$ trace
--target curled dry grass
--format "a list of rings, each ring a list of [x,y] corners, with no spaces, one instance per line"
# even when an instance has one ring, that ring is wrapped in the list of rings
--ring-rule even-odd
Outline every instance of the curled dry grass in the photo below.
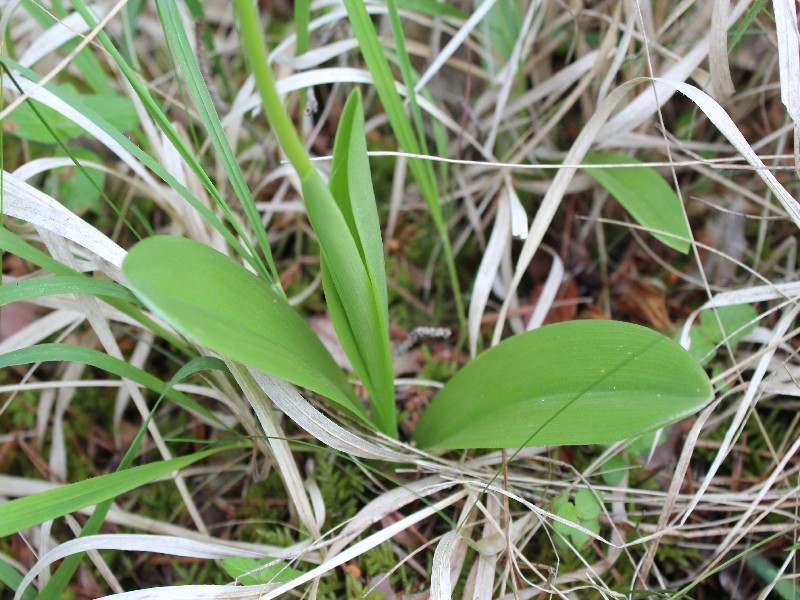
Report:
[[[797,51],[791,42],[793,3],[781,2],[752,11],[747,3],[521,3],[520,12],[505,25],[489,0],[456,17],[401,9],[411,64],[419,73],[418,94],[441,184],[457,264],[468,289],[468,325],[477,346],[545,320],[610,315],[678,333],[687,344],[696,308],[748,304],[757,310],[756,326],[737,344],[722,343],[713,360],[717,398],[700,415],[667,431],[664,445],[634,456],[623,442],[609,448],[531,448],[508,456],[501,452],[428,456],[392,440],[373,437],[313,405],[284,383],[229,364],[237,385],[216,373],[175,386],[203,400],[226,425],[256,437],[255,449],[184,471],[156,489],[176,504],[149,517],[142,489],[111,507],[105,535],[70,541],[82,516],[39,527],[3,542],[3,561],[44,581],[51,563],[73,552],[90,551],[79,593],[146,594],[135,590],[179,580],[184,586],[147,590],[148,597],[277,597],[294,589],[324,594],[364,594],[372,587],[389,597],[411,580],[410,593],[429,589],[431,598],[462,597],[622,597],[637,589],[676,591],[703,584],[712,594],[766,598],[774,587],[794,578],[798,487],[797,297],[796,105]],[[322,171],[346,90],[356,82],[366,90],[371,144],[391,149],[374,158],[397,326],[456,325],[440,252],[420,194],[405,172],[413,157],[396,151],[342,7],[313,6],[308,51],[297,55],[296,38],[275,15],[273,68]],[[128,379],[105,378],[78,362],[8,371],[0,416],[0,491],[10,499],[112,469],[121,447],[151,410],[142,389]],[[143,107],[94,36],[101,28],[122,41],[142,82],[167,112],[178,135],[225,198],[233,198],[220,156],[213,152],[170,60],[156,12],[149,6],[137,17],[129,39],[123,6],[107,3],[97,32],[70,15],[44,31],[22,7],[5,11],[1,25],[20,63],[55,81],[86,85],[87,59],[60,44],[73,37],[136,108],[141,126],[135,142],[207,209],[218,210],[203,183]],[[202,29],[186,23],[224,128],[269,234],[279,272],[292,300],[319,311],[320,295],[313,237],[303,218],[297,182],[257,114],[258,99],[244,73],[234,22],[222,3],[208,3]],[[119,263],[135,236],[105,210],[76,215],[54,200],[49,170],[64,165],[55,147],[16,141],[13,120],[5,121],[3,203],[7,227],[73,269],[120,281]],[[5,307],[4,322],[19,321],[0,341],[0,355],[50,340],[91,346],[169,379],[177,368],[161,340],[126,315],[91,296],[66,294],[32,299],[32,312]],[[671,253],[626,219],[606,193],[577,168],[588,149],[628,152],[659,170],[681,196],[694,237],[688,260]],[[188,236],[221,249],[226,242],[140,155],[89,122],[85,136],[69,142],[100,150],[110,199],[144,233],[133,207],[159,232]],[[258,588],[201,586],[177,567],[149,576],[138,559],[94,552],[107,549],[209,559],[233,555],[284,559],[305,573],[291,582]],[[173,408],[163,408],[151,423],[142,453],[164,457],[224,435],[224,429]],[[553,500],[583,488],[603,496],[603,513],[584,550],[556,540]],[[25,93],[78,120],[66,103],[11,69]],[[6,285],[41,274],[9,253],[4,262]],[[249,504],[265,478],[282,508],[260,513]],[[418,383],[406,406],[425,399],[426,374],[412,361],[405,384]],[[393,48],[384,4],[368,4],[387,48]],[[81,419],[88,401],[104,426],[85,433],[72,425]],[[369,568],[364,557],[389,544],[395,564]],[[22,98],[6,73],[4,118]],[[330,467],[361,479],[356,487],[331,482]],[[360,495],[348,513],[336,501],[338,488]],[[455,344],[435,343],[431,365],[452,355]],[[759,553],[773,564],[771,574],[750,559]],[[213,38],[213,52],[195,36],[201,30]],[[106,561],[137,567],[124,576]],[[249,528],[246,519],[283,519]],[[227,581],[207,570],[204,585]],[[616,469],[620,475],[612,485],[602,473]]]

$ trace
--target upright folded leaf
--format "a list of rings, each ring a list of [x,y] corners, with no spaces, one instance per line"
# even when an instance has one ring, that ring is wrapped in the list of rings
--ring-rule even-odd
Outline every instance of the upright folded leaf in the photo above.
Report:
[[[640,434],[666,425],[696,412],[712,397],[712,388],[704,371],[681,346],[663,335],[643,327],[614,321],[577,321],[546,326],[508,339],[482,354],[459,371],[436,396],[418,423],[413,439],[424,449],[493,448],[550,445],[608,443]]]
[[[378,326],[376,339],[359,341],[354,335],[354,325],[347,316],[347,310],[335,286],[330,271],[336,267],[323,260],[325,293],[335,328],[357,374],[372,386],[370,390],[374,408],[388,426],[393,427],[394,399],[392,362],[388,334],[388,301],[382,241],[375,197],[373,190],[364,129],[364,120],[360,92],[356,89],[349,97],[338,126],[334,149],[329,188],[340,210],[354,241],[372,292],[371,300],[375,307],[360,317],[356,311],[356,319],[373,318]],[[362,354],[362,348],[371,354]]]
[[[336,402],[369,423],[369,419],[341,369],[307,324],[278,292],[232,259],[200,243],[184,238],[157,236],[146,239],[133,247],[123,263],[123,271],[133,291],[149,308],[186,337],[224,356],[259,369],[316,392]]]
[[[359,211],[354,211],[349,198],[342,198],[342,203],[348,205],[347,211],[342,209],[317,172],[312,170],[302,181],[304,199],[309,220],[320,242],[324,288],[334,326],[354,369],[370,395],[375,424],[387,435],[396,435],[396,417],[393,396],[393,378],[388,338],[388,323],[384,292],[378,292],[368,269],[376,269],[375,265],[367,266],[362,254],[362,248],[370,248],[370,241],[361,239],[358,229],[353,223],[355,234],[350,228],[347,218],[354,219]]]
[[[650,167],[627,167],[590,168],[583,171],[607,190],[642,226],[653,229],[653,235],[663,243],[685,254],[689,251],[691,235],[687,225],[680,200],[672,188],[657,171]],[[616,153],[591,153],[584,158],[583,163],[587,165],[610,164],[624,164],[637,165],[642,163],[633,157]]]

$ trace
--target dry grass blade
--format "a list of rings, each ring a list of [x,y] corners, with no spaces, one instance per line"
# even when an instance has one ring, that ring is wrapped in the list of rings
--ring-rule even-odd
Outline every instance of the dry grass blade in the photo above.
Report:
[[[800,156],[798,136],[800,129],[800,43],[798,39],[798,23],[795,3],[785,0],[773,0],[778,43],[778,51],[782,102],[786,107],[788,114],[794,123],[795,131],[795,163],[800,169]]]

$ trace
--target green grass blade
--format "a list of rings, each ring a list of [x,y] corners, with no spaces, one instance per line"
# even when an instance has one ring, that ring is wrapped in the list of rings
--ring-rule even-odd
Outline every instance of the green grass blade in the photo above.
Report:
[[[192,150],[186,145],[173,126],[169,119],[164,113],[141,82],[137,75],[120,54],[106,34],[101,31],[97,38],[122,72],[159,128],[166,136],[176,149],[192,171],[196,175],[218,207],[223,211],[228,221],[243,241],[248,250],[247,254],[241,251],[241,256],[250,257],[251,263],[257,272],[268,280],[272,281],[270,273],[258,258],[255,249],[249,241],[249,237],[244,230],[205,171]],[[81,0],[71,0],[72,5],[90,27],[94,28],[97,24],[96,19]],[[226,231],[226,239],[230,237],[230,233]],[[211,211],[204,211],[203,217]],[[238,242],[235,247],[242,248]]]
[[[172,459],[148,464],[74,483],[26,497],[12,500],[0,505],[0,537],[4,537],[36,525],[103,502],[152,482],[231,447],[231,446],[211,449]]]
[[[195,54],[190,45],[175,0],[158,0],[156,4],[166,36],[178,61],[182,75],[212,144],[216,151],[259,244],[260,248],[268,263],[273,281],[280,281],[271,252],[270,245],[258,211],[238,162],[224,132],[210,94],[202,76]]]
[[[95,92],[111,94],[115,92],[107,74],[89,48],[85,48],[73,58],[73,64],[81,74],[86,82]],[[26,0],[22,3],[31,16],[44,28],[49,28],[58,22],[54,17],[40,6],[38,2]],[[67,12],[60,1],[52,2],[53,14],[60,18],[67,17]],[[70,40],[60,47],[66,55],[70,52],[79,44],[77,40]]]
[[[642,226],[653,229],[653,235],[666,245],[685,254],[689,251],[691,235],[687,225],[680,199],[659,173],[648,167],[612,167],[583,169],[583,171],[606,189]],[[584,158],[583,163],[588,165],[607,164],[642,164],[637,159],[619,153],[591,153]],[[668,235],[657,232],[664,232]]]
[[[1,584],[6,586],[12,591],[16,592],[24,577],[14,568],[9,564],[3,561],[2,557],[0,555],[0,584]],[[28,587],[22,594],[22,600],[35,600],[37,596],[34,590]],[[0,585],[0,590],[3,587]]]
[[[469,16],[469,14],[448,3],[435,0],[398,0],[398,6],[402,9],[432,16],[440,16],[449,17],[459,20],[466,20]]]
[[[424,125],[415,90],[416,79],[413,75],[413,72],[405,44],[404,34],[397,7],[397,0],[387,0],[388,13],[396,48],[398,62],[407,92],[407,96],[415,126],[418,140],[423,154],[428,154]]]
[[[706,373],[683,348],[665,336],[643,327],[615,321],[575,321],[546,326],[508,339],[482,354],[459,371],[434,398],[417,425],[413,439],[424,449],[489,448],[577,444],[610,443],[659,428],[696,412],[712,397],[712,389]]]
[[[147,306],[185,336],[224,356],[272,374],[314,391],[336,402],[369,424],[369,419],[342,371],[310,328],[278,292],[234,260],[205,245],[184,238],[157,236],[145,240],[132,248],[123,263],[123,271],[133,290]]]
[[[172,390],[178,383],[198,373],[210,370],[226,370],[224,362],[212,357],[197,357],[183,366],[168,383],[166,388],[153,407],[126,451],[116,470],[118,472],[130,468],[149,425],[158,407],[168,391]],[[82,560],[84,553],[76,553],[65,558],[38,596],[38,600],[55,600],[59,598]],[[81,530],[79,537],[84,537],[95,534],[99,531],[114,500],[110,499],[97,505]]]
[[[158,393],[166,395],[170,399],[185,408],[212,421],[222,424],[213,413],[185,394],[176,390],[168,388],[167,384],[158,378],[144,371],[133,366],[127,362],[90,348],[69,344],[47,343],[16,350],[0,355],[0,368],[40,362],[78,362],[93,366],[134,382]]]
[[[178,192],[213,228],[223,236],[228,243],[238,254],[246,259],[257,272],[264,267],[259,267],[259,262],[242,245],[215,214],[200,202],[176,179],[160,164],[104,119],[79,101],[64,94],[56,87],[46,84],[45,89],[65,102],[69,103],[71,107],[93,122],[124,149],[151,170],[174,190]],[[42,78],[34,72],[23,67],[6,56],[0,55],[0,63],[10,68],[18,71],[33,82],[37,82]]]
[[[105,297],[134,302],[135,298],[126,288],[113,282],[94,279],[83,276],[56,276],[52,277],[38,278],[19,281],[0,287],[0,306],[39,297],[63,294],[87,294],[100,297]]]
[[[363,56],[372,76],[376,90],[381,100],[393,131],[402,150],[414,154],[420,154],[420,146],[405,111],[402,99],[395,86],[395,82],[388,62],[364,3],[359,0],[344,0],[344,4]],[[466,326],[466,321],[453,253],[446,224],[441,209],[433,168],[429,162],[409,158],[409,166],[419,186],[442,242],[444,254],[448,269],[459,321]]]

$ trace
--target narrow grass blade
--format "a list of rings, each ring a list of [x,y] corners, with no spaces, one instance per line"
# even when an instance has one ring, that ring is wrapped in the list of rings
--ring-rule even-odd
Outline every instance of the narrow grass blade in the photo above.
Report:
[[[468,19],[469,14],[450,4],[433,0],[398,0],[399,7],[403,9],[433,16],[440,16],[449,17],[460,20]]]
[[[191,339],[226,357],[274,374],[329,398],[365,421],[369,422],[360,401],[354,394],[344,374],[310,328],[279,293],[234,260],[205,245],[184,238],[157,236],[142,241],[132,248],[123,264],[123,271],[136,295],[152,310],[174,328]]]
[[[73,63],[85,81],[97,94],[111,94],[115,91],[106,72],[89,48],[85,48],[74,57]],[[60,2],[52,2],[53,15],[45,10],[36,2],[24,2],[25,8],[42,27],[63,27],[60,21],[68,16]],[[71,40],[63,45],[62,49],[66,53],[71,52],[77,44],[76,40]],[[45,32],[42,37],[47,36],[49,32]],[[56,15],[60,20],[54,19]]]
[[[272,281],[270,274],[258,257],[254,247],[249,241],[249,237],[228,206],[224,199],[203,168],[193,151],[189,148],[178,134],[169,119],[157,104],[132,68],[127,63],[106,34],[100,31],[97,38],[122,72],[160,129],[178,151],[189,167],[198,178],[244,243],[249,252],[242,252],[241,256],[249,256],[251,263],[257,272],[268,280]],[[96,27],[97,21],[84,3],[80,0],[71,0],[73,6],[81,15],[90,27]],[[225,230],[226,238],[230,238],[230,233]],[[237,242],[236,246],[241,247]]]
[[[224,363],[212,357],[197,357],[183,366],[168,383],[165,389],[140,427],[138,432],[126,451],[116,471],[120,472],[129,468],[132,464],[149,424],[166,393],[171,390],[179,383],[195,374],[209,370],[225,369]],[[77,553],[69,556],[64,559],[39,595],[39,600],[55,600],[60,597],[81,561],[84,553]],[[96,534],[100,529],[112,504],[112,500],[106,500],[96,506],[86,523],[81,530],[79,537],[86,537]]]
[[[88,277],[66,266],[24,241],[17,235],[5,228],[0,227],[0,249],[13,254],[31,263],[60,276]],[[155,333],[174,347],[188,353],[188,347],[179,338],[147,316],[140,310],[129,302],[119,300],[106,296],[105,301],[110,305],[141,324]]]
[[[401,97],[397,91],[390,67],[364,3],[359,0],[344,0],[344,4],[363,56],[373,78],[376,90],[386,111],[387,116],[401,148],[412,154],[420,154],[420,146],[405,111]],[[409,165],[422,193],[443,244],[443,250],[447,263],[459,320],[463,325],[466,321],[453,254],[446,223],[442,213],[433,169],[430,163],[410,158]]]
[[[101,297],[107,297],[132,302],[136,301],[135,297],[121,285],[108,281],[99,280],[81,276],[57,276],[24,280],[0,286],[0,306],[39,297],[63,294],[81,293]]]
[[[0,368],[42,362],[78,362],[87,364],[125,378],[156,392],[164,395],[185,408],[201,416],[210,422],[222,423],[207,409],[185,394],[174,389],[170,389],[162,380],[123,361],[99,351],[76,345],[51,343],[38,345],[10,352],[0,355]]]
[[[156,4],[167,39],[178,61],[183,78],[188,88],[210,140],[216,151],[247,218],[251,228],[268,263],[273,281],[280,281],[270,249],[270,244],[254,200],[245,180],[237,159],[226,137],[206,84],[203,79],[195,54],[190,45],[175,0],[158,0]]]
[[[0,584],[4,585],[13,591],[17,591],[24,577],[15,569],[10,565],[2,560],[0,556]],[[22,593],[22,600],[33,600],[36,598],[36,594],[34,590],[29,588]]]
[[[584,172],[600,184],[643,226],[654,230],[653,235],[665,244],[685,254],[689,251],[691,234],[688,228],[680,200],[673,190],[659,173],[648,167],[584,168]],[[582,162],[588,165],[610,164],[617,165],[638,165],[641,161],[626,155],[615,153],[592,153],[586,155]]]
[[[233,250],[246,259],[257,272],[261,268],[253,254],[248,252],[244,247],[215,214],[193,196],[188,190],[160,164],[119,131],[90,109],[75,99],[68,97],[50,84],[37,91],[32,90],[33,86],[40,78],[36,73],[19,65],[6,56],[0,55],[0,63],[23,74],[32,85],[23,85],[23,89],[30,92],[32,97],[47,105],[55,104],[59,110],[70,115],[70,119],[79,123],[83,129],[100,140],[113,152],[125,160],[137,174],[146,176],[146,171],[133,158],[152,171],[173,189],[179,193],[213,228],[223,236]],[[239,226],[237,230],[244,237],[244,232]],[[196,161],[192,153],[188,149],[186,152]],[[161,110],[155,105],[152,110]],[[222,198],[217,194],[217,198],[220,202]],[[234,228],[237,227],[234,219]],[[154,104],[151,97],[150,102]]]
[[[227,446],[206,450],[166,461],[160,461],[97,477],[0,504],[0,537],[4,537],[49,520],[57,518],[89,506],[95,505],[147,484],[154,480],[179,470],[231,447]]]
[[[712,388],[704,371],[677,343],[656,332],[639,326],[613,321],[575,321],[546,326],[508,339],[482,354],[459,371],[436,396],[418,423],[413,437],[420,447],[427,449],[488,448],[575,444],[610,443],[661,427],[696,412],[712,397]]]

